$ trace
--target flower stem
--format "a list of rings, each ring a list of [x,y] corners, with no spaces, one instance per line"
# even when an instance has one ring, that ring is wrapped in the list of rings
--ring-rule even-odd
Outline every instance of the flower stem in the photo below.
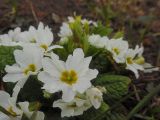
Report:
[[[146,105],[147,105],[147,104],[153,97],[154,96],[158,93],[160,92],[160,83],[159,85],[152,89],[150,93],[141,100],[132,110],[128,115],[127,118],[129,120],[130,119],[138,112]]]

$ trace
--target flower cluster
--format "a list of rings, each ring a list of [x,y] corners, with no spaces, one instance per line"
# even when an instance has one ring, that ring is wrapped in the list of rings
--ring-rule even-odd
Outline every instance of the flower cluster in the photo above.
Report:
[[[7,115],[12,118],[21,119],[24,113],[29,120],[35,111],[29,111],[29,102],[19,102],[17,99],[19,92],[24,86],[29,77],[33,75],[37,77],[38,82],[44,83],[41,89],[48,93],[53,94],[60,93],[61,97],[53,102],[53,107],[58,107],[62,110],[61,115],[63,117],[75,116],[83,114],[83,112],[87,110],[93,106],[96,109],[100,108],[103,101],[103,93],[105,93],[105,88],[99,86],[95,86],[92,81],[94,81],[100,73],[98,69],[91,65],[94,55],[101,51],[111,58],[111,61],[119,65],[124,65],[126,69],[131,70],[135,75],[138,79],[138,70],[143,70],[144,59],[142,55],[143,51],[143,47],[139,47],[138,44],[135,49],[129,48],[128,42],[122,39],[122,37],[118,38],[110,38],[106,35],[101,35],[93,31],[98,29],[99,24],[93,21],[89,21],[85,19],[81,19],[80,17],[72,18],[74,17],[69,17],[68,22],[64,22],[60,28],[60,32],[57,34],[60,38],[59,44],[53,44],[54,39],[53,34],[51,30],[48,26],[44,26],[40,21],[38,28],[31,26],[28,31],[23,31],[19,28],[12,30],[7,34],[0,36],[0,46],[21,46],[21,49],[16,49],[13,53],[16,63],[12,65],[6,65],[5,70],[7,74],[3,78],[3,82],[10,82],[15,83],[14,91],[12,97],[7,93],[3,91],[0,91],[0,100],[0,104],[5,110],[8,114]],[[44,120],[44,114],[37,109],[37,120]],[[97,51],[93,54],[90,54],[90,47],[94,47]]]
[[[107,36],[100,36],[102,35],[91,33],[93,34],[89,34],[87,39],[90,45],[91,45],[97,48],[103,48],[107,51],[110,52],[113,59],[116,63],[121,64],[125,64],[126,67],[125,68],[134,72],[134,73],[137,79],[139,77],[138,70],[144,70],[143,63],[144,65],[144,59],[142,55],[143,53],[143,46],[139,47],[138,44],[135,49],[129,48],[129,45],[127,41],[123,40],[123,38],[122,37],[118,38],[110,38],[106,35]],[[70,39],[70,37],[73,37],[73,25],[76,24],[77,24],[75,19],[71,17],[67,18],[69,19],[68,23],[63,23],[59,35],[61,37],[60,42],[63,43]],[[91,24],[96,27],[97,25],[97,23],[92,21],[88,21],[85,19],[83,20],[81,20],[82,25],[85,27],[86,24],[90,25]]]
[[[111,53],[113,58],[116,63],[121,64],[125,64],[126,66],[125,68],[132,71],[135,75],[137,79],[139,77],[138,70],[144,70],[143,66],[144,62],[144,59],[142,55],[143,51],[143,47],[139,47],[138,44],[135,49],[129,48],[129,45],[127,41],[123,40],[123,38],[114,39],[110,39],[106,36],[107,37],[102,37],[98,35],[91,35],[90,37],[89,35],[89,40],[90,44],[94,46],[99,48],[100,47],[105,49]]]
[[[30,111],[29,108],[29,102],[25,101],[26,102],[18,102],[17,104],[17,99],[19,91],[20,91],[20,87],[18,86],[17,86],[13,89],[13,93],[11,97],[7,92],[3,91],[0,91],[0,107],[1,105],[4,109],[5,113],[8,113],[6,114],[5,114],[1,112],[0,113],[0,118],[4,120],[21,120],[24,114],[27,118],[31,119],[31,118],[35,111]],[[39,111],[37,111],[37,115],[35,116],[35,120],[44,120],[44,113]]]

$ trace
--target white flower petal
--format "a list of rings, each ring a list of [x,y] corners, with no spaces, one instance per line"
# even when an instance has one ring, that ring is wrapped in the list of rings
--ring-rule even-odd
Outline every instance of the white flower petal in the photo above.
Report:
[[[65,103],[62,99],[58,99],[60,100],[54,101],[53,106],[54,107],[58,107],[62,109],[65,108],[66,104]]]
[[[12,97],[16,98],[16,101],[21,88],[20,87],[16,85],[13,90],[13,92]]]
[[[66,63],[66,67],[68,70],[72,69],[77,70],[77,66],[78,67],[80,62],[84,59],[84,54],[82,49],[78,48],[74,50],[73,55],[74,56],[70,55],[68,57]]]
[[[20,116],[18,117],[22,117],[23,111],[16,106],[17,98],[13,97],[9,98],[8,101],[10,106],[8,107],[12,107],[12,110],[18,115]]]
[[[61,72],[65,70],[65,65],[63,61],[59,60],[59,58],[56,54],[52,53],[51,52],[51,57],[53,61],[54,65],[59,72]]]
[[[42,60],[43,69],[51,75],[51,76],[58,77],[60,76],[60,71],[56,69],[56,66],[54,62],[53,64],[53,62],[49,57],[48,59],[47,57]],[[59,64],[60,64],[60,63],[59,62]],[[58,64],[57,63],[57,65],[58,65]]]
[[[91,45],[96,47],[99,48],[103,48],[107,46],[109,38],[108,40],[108,37],[104,36],[106,37],[101,37],[100,35],[96,34],[97,35],[94,34],[90,36],[89,36],[88,40]]]
[[[78,98],[75,97],[76,105],[79,107],[83,106],[86,100],[85,100]]]
[[[89,80],[87,79],[83,78],[85,79],[81,78],[80,78],[78,82],[73,86],[73,89],[75,89],[80,93],[84,93],[90,86],[91,88],[91,82],[86,80]]]
[[[60,33],[58,35],[61,37],[69,37],[73,35],[72,31],[69,26],[70,25],[66,23],[62,23],[62,26],[60,28]]]
[[[22,69],[16,64],[12,65],[13,66],[6,65],[5,70],[6,72],[11,73],[18,73],[22,72]]]
[[[75,116],[82,115],[85,110],[84,107],[79,107],[81,108],[76,108],[75,112],[74,110],[74,115],[72,116]]]
[[[140,70],[144,70],[143,66],[135,63],[133,63],[133,65],[136,69]]]
[[[11,118],[5,114],[1,112],[0,113],[0,120],[11,120]]]
[[[78,66],[77,64],[77,71],[79,75],[79,77],[84,75],[89,69],[89,65],[92,59],[92,57],[86,57],[88,58],[84,58],[83,61],[80,62]]]
[[[67,109],[63,109],[61,113],[61,117],[70,117],[74,115],[74,109],[68,108]]]
[[[23,88],[23,87],[25,84],[28,78],[28,76],[26,79],[20,80],[16,83],[15,87],[18,86],[21,88]]]
[[[16,74],[7,74],[3,77],[3,81],[6,82],[16,82],[20,80],[27,80],[25,79],[29,78],[22,73],[18,73]]]
[[[26,54],[21,50],[15,50],[14,52],[14,56],[17,64],[18,63],[21,67],[25,67],[31,63],[32,63],[32,58],[29,56],[31,55]],[[29,53],[31,54],[33,52]]]
[[[82,77],[85,78],[89,80],[89,81],[97,77],[98,73],[98,70],[96,69],[90,69],[85,73],[87,74]]]
[[[74,99],[75,93],[71,88],[67,88],[67,87],[63,89],[62,92],[63,92],[62,99],[63,100],[66,102],[72,101]]]
[[[58,45],[52,45],[54,46],[50,46],[47,51],[50,51],[57,48],[64,48],[62,46]]]
[[[44,83],[44,85],[42,89],[44,89],[49,92],[52,93],[54,93],[60,90],[61,88],[59,81],[55,79],[47,73],[43,71],[38,74],[38,79]]]
[[[10,96],[7,92],[3,91],[0,91],[0,106],[3,106],[1,107],[7,108],[9,105],[8,100],[10,97]]]
[[[45,116],[43,112],[37,111],[36,114],[36,118],[33,120],[44,120]]]
[[[32,51],[33,58],[32,56],[33,60],[33,64],[35,64],[37,68],[36,67],[37,70],[36,71],[40,70],[42,67],[42,61],[43,55],[44,53],[42,49],[34,47],[32,47],[27,49],[31,49]]]
[[[52,33],[50,28],[47,26],[45,27],[43,23],[41,22],[40,21],[38,28],[35,33],[36,33],[36,39],[37,43],[45,44],[49,46],[49,44],[50,46],[53,41],[54,37],[53,38],[53,33]]]
[[[93,88],[89,88],[86,93],[90,100],[93,106],[97,109],[101,106],[101,103],[103,99],[102,96],[103,94],[102,93],[98,88],[92,87]]]
[[[74,112],[74,108],[70,107],[68,107],[69,103],[64,102],[64,101],[60,99],[58,100],[53,103],[53,107],[58,107],[62,110],[61,115],[61,117],[68,117],[73,116]],[[71,104],[72,104],[72,103],[71,102]]]
[[[28,106],[29,108],[29,103],[27,102],[20,102],[18,103],[24,114],[29,118],[32,116],[33,112],[30,112]]]
[[[131,65],[127,65],[126,69],[131,70],[135,75],[137,79],[139,77],[138,70],[132,66]]]

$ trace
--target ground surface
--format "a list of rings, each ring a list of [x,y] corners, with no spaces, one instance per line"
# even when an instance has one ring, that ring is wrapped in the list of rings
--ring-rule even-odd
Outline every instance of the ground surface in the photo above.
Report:
[[[0,0],[0,33],[6,33],[10,28],[14,28],[18,26],[22,27],[23,30],[27,29],[29,25],[37,25],[37,21],[41,21],[50,26],[56,34],[59,30],[59,27],[63,21],[68,17],[66,16],[72,16],[73,14],[80,15],[84,17],[95,19],[101,19],[104,23],[106,19],[110,19],[113,27],[116,30],[124,28],[126,34],[125,37],[130,40],[131,45],[142,42],[145,48],[144,55],[147,62],[151,63],[155,66],[160,66],[160,0],[137,0],[133,1],[127,0],[114,0],[111,2],[108,0],[101,0],[42,0],[18,0],[21,1],[17,3],[17,11],[16,18],[11,12],[11,5],[5,0]],[[148,74],[141,74],[140,79],[136,80],[136,90],[140,90],[144,91],[150,83],[156,84],[160,84],[160,71]],[[160,106],[160,96],[155,96],[152,101],[151,105],[155,104]],[[111,5],[112,11],[105,13],[102,9],[105,7],[106,3]],[[137,100],[137,96],[133,99]],[[140,96],[139,100],[140,99],[144,96]]]

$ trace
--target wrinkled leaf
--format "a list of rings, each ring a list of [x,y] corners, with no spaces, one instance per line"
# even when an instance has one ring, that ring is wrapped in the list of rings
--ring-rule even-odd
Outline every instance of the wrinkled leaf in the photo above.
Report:
[[[102,86],[104,86],[106,88],[107,92],[106,94],[112,98],[119,98],[126,94],[128,91],[128,87],[131,81],[130,78],[126,77],[127,76],[117,75],[109,75],[103,74],[105,75],[102,75],[95,79],[95,85]]]
[[[6,65],[11,65],[15,63],[14,55],[13,54],[14,50],[19,49],[21,48],[17,46],[17,47],[4,46],[0,46],[0,70],[3,70],[4,69]]]
[[[84,114],[79,117],[80,119],[81,120],[97,120],[97,117],[98,119],[101,115],[102,114],[108,110],[109,108],[109,106],[105,103],[103,102],[100,108],[98,109],[92,108],[88,110],[85,112],[84,113]]]

